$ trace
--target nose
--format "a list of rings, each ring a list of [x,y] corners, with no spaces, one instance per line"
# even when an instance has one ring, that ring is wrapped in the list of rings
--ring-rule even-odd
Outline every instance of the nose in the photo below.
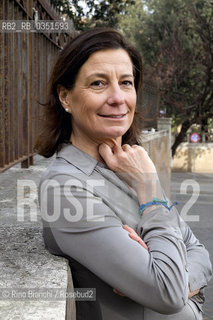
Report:
[[[124,96],[124,92],[123,92],[118,84],[115,84],[111,86],[109,90],[107,102],[108,104],[113,106],[114,105],[119,105],[123,104],[125,100]]]

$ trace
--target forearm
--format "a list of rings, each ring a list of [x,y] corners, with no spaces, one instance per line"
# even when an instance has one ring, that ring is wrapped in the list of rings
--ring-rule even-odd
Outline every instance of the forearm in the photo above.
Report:
[[[148,247],[147,246],[143,240],[141,238],[136,232],[136,231],[127,225],[124,225],[123,227],[129,234],[130,238],[134,240],[135,241],[136,241],[144,248],[148,251]],[[189,299],[196,295],[200,292],[200,289],[194,291],[190,291],[190,287],[188,290],[188,297]],[[124,296],[124,294],[120,292],[116,289],[113,289],[114,292],[122,296]]]
[[[184,302],[187,298],[185,291],[187,287],[187,279],[182,260],[181,249],[178,245],[176,246],[175,241],[168,248],[169,251],[173,248],[175,252],[173,257],[174,261],[168,258],[169,252],[165,248],[167,241],[166,239],[158,244],[158,250],[162,250],[160,255],[154,252],[149,253],[138,244],[124,235],[122,230],[118,228],[112,228],[109,230],[98,230],[90,232],[75,234],[58,230],[53,230],[54,236],[58,244],[63,252],[77,260],[111,286],[119,290],[126,296],[138,303],[144,306],[162,313],[168,314],[177,312],[184,306]]]
[[[138,182],[134,184],[134,188],[136,192],[138,199],[140,205],[153,200],[153,198],[164,199],[164,195],[162,189],[157,173],[150,173],[145,183],[143,181],[140,183]],[[147,212],[150,211],[149,209]]]

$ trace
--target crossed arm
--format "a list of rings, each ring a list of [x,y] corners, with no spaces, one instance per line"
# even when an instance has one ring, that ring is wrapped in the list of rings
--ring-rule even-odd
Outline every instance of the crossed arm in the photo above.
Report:
[[[132,146],[127,145],[110,147],[108,144],[103,144],[99,147],[99,151],[105,161],[111,169],[121,175],[122,178],[136,191],[138,198],[140,204],[151,200],[153,196],[159,196],[164,198],[158,180],[158,176],[154,165],[145,150],[139,146]],[[182,234],[184,243],[186,247],[187,255],[187,262],[189,269],[189,286],[188,297],[189,299],[195,295],[198,294],[201,288],[207,285],[207,281],[210,279],[211,273],[211,265],[208,254],[203,245],[201,245],[194,235],[189,227],[181,220],[180,227]],[[124,226],[124,229],[128,231],[131,238],[139,243],[144,249],[149,250],[146,244],[136,232],[128,226]],[[155,208],[154,206],[145,210],[144,214],[147,214]],[[159,225],[155,225],[156,229]]]
[[[178,223],[178,215],[174,212],[169,214],[165,208],[159,207],[143,216],[140,221],[143,229],[141,237],[132,232],[130,238],[127,231],[123,228],[123,224],[111,208],[102,202],[94,206],[94,216],[87,216],[87,208],[88,201],[97,201],[97,196],[84,189],[73,187],[66,185],[67,191],[61,194],[61,186],[65,186],[63,180],[68,178],[64,176],[58,176],[59,185],[59,189],[54,190],[53,197],[56,203],[62,203],[60,219],[56,224],[51,226],[52,233],[59,247],[64,254],[73,258],[86,267],[113,288],[115,288],[134,301],[159,313],[172,314],[180,311],[184,306],[188,298],[187,249],[183,239]],[[71,223],[65,219],[63,221],[63,215],[73,202],[79,200],[84,211],[81,219]],[[204,280],[203,285],[207,285],[209,272],[208,259],[203,264],[203,268],[196,275],[197,279],[201,278],[201,274]],[[187,239],[191,255],[195,247],[191,239]],[[204,249],[200,247],[201,256],[206,257]],[[200,282],[199,287],[190,291],[194,291],[203,286]],[[51,188],[48,196],[51,196]],[[51,247],[51,243],[48,243],[48,247]],[[145,245],[141,238],[145,240]],[[136,233],[140,234],[139,229]],[[41,197],[45,196],[44,192]],[[69,195],[65,197],[64,194]]]
[[[146,244],[136,232],[136,231],[127,225],[123,225],[123,229],[125,229],[128,233],[130,238],[137,242],[144,248],[148,251],[148,248]],[[189,286],[188,293],[188,297],[189,299],[195,295],[199,293],[200,289],[194,290],[195,291],[190,291],[190,287]],[[122,296],[125,296],[120,291],[115,288],[114,287],[113,291],[118,294]],[[197,276],[200,280],[200,276],[198,273]]]

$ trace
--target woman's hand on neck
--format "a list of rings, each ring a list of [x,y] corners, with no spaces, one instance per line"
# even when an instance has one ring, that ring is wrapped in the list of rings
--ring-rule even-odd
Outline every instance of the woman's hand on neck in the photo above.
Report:
[[[88,154],[100,162],[105,162],[101,156],[99,152],[99,146],[104,143],[108,145],[112,150],[114,146],[121,146],[122,137],[113,138],[99,139],[89,139],[91,138],[81,139],[81,138],[77,136],[77,137],[73,134],[72,133],[70,140],[72,144],[73,145],[78,148],[84,152]]]

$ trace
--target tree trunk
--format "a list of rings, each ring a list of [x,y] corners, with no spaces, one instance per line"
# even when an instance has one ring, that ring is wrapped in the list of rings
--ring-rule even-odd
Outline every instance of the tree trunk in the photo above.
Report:
[[[172,149],[172,157],[174,157],[176,150],[180,143],[183,142],[184,139],[186,135],[187,130],[189,129],[193,122],[189,120],[185,120],[182,125],[180,133],[176,137],[171,149]]]
[[[201,128],[202,142],[208,142],[208,118],[205,118],[201,119]],[[204,135],[204,140],[203,138]]]

